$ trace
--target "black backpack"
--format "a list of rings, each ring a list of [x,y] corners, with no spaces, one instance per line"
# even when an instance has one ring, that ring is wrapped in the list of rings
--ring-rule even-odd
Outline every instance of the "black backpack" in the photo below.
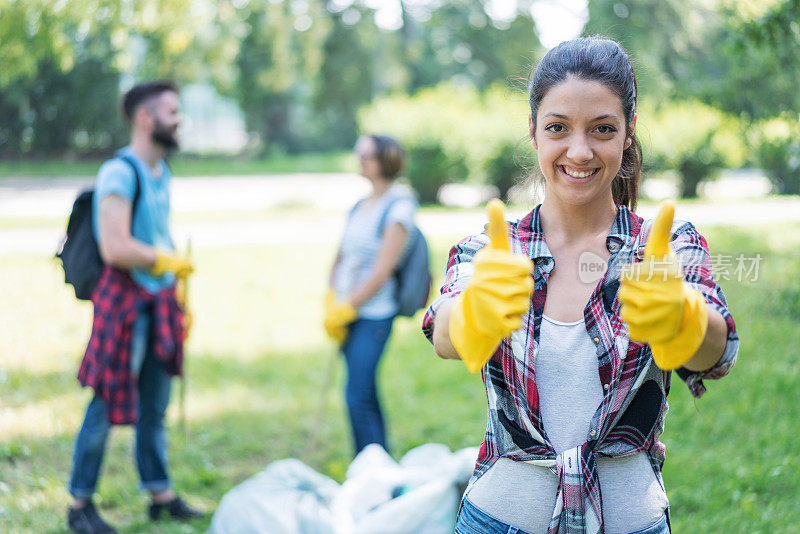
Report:
[[[76,297],[81,300],[90,300],[93,292],[101,276],[104,266],[93,230],[93,217],[92,208],[94,189],[90,188],[79,193],[74,203],[68,222],[66,234],[55,256],[61,261],[65,276],[65,283],[73,285]],[[139,172],[133,160],[128,156],[118,156],[121,160],[125,161],[133,170],[135,178],[135,190],[131,213],[131,225],[133,225],[134,213],[139,199],[141,187]]]

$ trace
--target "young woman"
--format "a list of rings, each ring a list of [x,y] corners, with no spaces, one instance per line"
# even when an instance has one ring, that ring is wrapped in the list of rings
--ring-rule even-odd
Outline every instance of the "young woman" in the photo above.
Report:
[[[663,428],[672,368],[697,398],[705,392],[703,380],[720,378],[733,367],[739,340],[722,291],[712,279],[710,256],[704,239],[689,222],[672,221],[672,207],[666,206],[653,224],[634,214],[641,168],[641,150],[635,135],[637,83],[627,54],[617,43],[599,36],[566,41],[548,52],[533,74],[529,87],[530,135],[546,185],[545,200],[523,219],[505,226],[500,209],[490,212],[490,231],[461,240],[451,251],[442,293],[424,317],[423,330],[441,358],[461,358],[472,371],[482,370],[488,398],[487,428],[475,470],[463,498],[456,527],[457,533],[669,533],[668,503],[661,476],[665,447],[658,439]],[[588,276],[599,263],[601,276]]]
[[[324,325],[329,335],[341,345],[347,365],[346,401],[350,417],[356,454],[368,444],[378,443],[388,450],[384,423],[376,388],[376,371],[399,307],[395,299],[396,283],[393,273],[398,261],[407,250],[417,204],[409,189],[393,182],[402,169],[404,154],[396,140],[387,136],[362,136],[356,144],[355,151],[360,161],[361,173],[373,185],[371,194],[357,203],[350,213],[337,257],[331,271]]]

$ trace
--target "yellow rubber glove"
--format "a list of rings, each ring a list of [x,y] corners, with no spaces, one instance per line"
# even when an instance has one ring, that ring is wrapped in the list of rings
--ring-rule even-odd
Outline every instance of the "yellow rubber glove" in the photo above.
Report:
[[[184,278],[193,272],[194,268],[189,258],[173,254],[169,254],[156,250],[156,260],[149,272],[154,276],[161,276],[168,272],[173,272],[177,278]]]
[[[622,305],[621,317],[629,326],[629,337],[636,341],[649,343],[652,349],[654,361],[661,369],[672,370],[683,366],[697,351],[705,337],[708,321],[706,303],[701,293],[694,289],[684,280],[682,271],[675,255],[669,246],[675,207],[673,202],[665,201],[660,208],[645,248],[644,261],[627,266],[622,273],[619,298]]]
[[[449,322],[449,333],[451,341],[470,372],[476,372],[483,368],[502,340],[521,327],[521,319],[530,307],[530,297],[533,290],[532,263],[528,257],[511,253],[507,237],[506,224],[503,218],[503,202],[494,198],[487,205],[489,220],[488,232],[491,243],[476,254],[473,263],[475,267],[474,274],[468,286],[457,299],[453,307]]]
[[[343,302],[337,301],[334,290],[329,290],[326,296],[325,309],[324,327],[329,336],[335,340],[339,345],[343,345],[347,337],[348,330],[346,326],[357,318],[357,312],[349,302]]]

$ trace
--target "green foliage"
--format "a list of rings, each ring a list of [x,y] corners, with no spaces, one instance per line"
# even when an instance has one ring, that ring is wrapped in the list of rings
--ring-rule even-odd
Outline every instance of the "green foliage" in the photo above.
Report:
[[[445,80],[459,80],[483,89],[500,80],[526,76],[534,60],[542,57],[545,51],[538,40],[529,9],[525,9],[527,2],[521,2],[513,19],[504,21],[493,20],[486,12],[484,0],[457,0],[443,3],[430,13],[429,19],[423,22],[412,17],[405,17],[410,27],[403,33],[407,46],[413,47],[408,62],[413,77],[408,89],[412,92],[420,87],[436,85]]]
[[[306,140],[301,148],[326,149],[352,147],[358,136],[356,116],[359,107],[368,102],[373,94],[373,82],[381,69],[377,65],[391,63],[391,58],[385,57],[385,43],[367,14],[362,15],[363,21],[355,26],[342,23],[342,14],[334,13],[331,17],[331,29],[324,41],[322,54],[325,58],[314,80],[314,89],[309,114],[303,122],[309,132],[310,142]]]
[[[135,2],[116,0],[77,0],[68,2],[0,0],[0,56],[4,65],[0,72],[0,154],[6,157],[80,155],[107,152],[121,143],[125,133],[119,111],[121,73],[125,73],[135,78],[172,77],[180,82],[198,78],[210,67],[213,74],[216,64],[229,60],[230,45],[225,36],[208,32],[212,20],[222,20],[226,3],[200,3],[187,0],[143,0]]]
[[[508,193],[511,188],[521,182],[531,171],[534,165],[535,158],[530,151],[530,147],[527,140],[519,142],[509,142],[498,147],[497,152],[486,162],[486,182],[497,187],[501,199],[508,199]]]
[[[687,87],[698,73],[693,69],[692,59],[695,55],[704,53],[709,29],[720,23],[718,13],[706,2],[693,2],[689,0],[595,0],[588,3],[589,19],[584,30],[585,34],[601,34],[620,42],[630,54],[637,77],[641,95],[674,95],[685,99]]]
[[[764,171],[772,182],[775,190],[780,194],[800,194],[800,117],[793,115],[789,115],[759,122],[752,124],[748,130],[748,140],[753,156],[754,163]]]
[[[426,154],[436,154],[427,149],[438,144],[450,165],[436,164],[437,168],[449,167],[448,182],[468,181],[475,183],[492,183],[499,180],[500,170],[495,169],[496,158],[508,146],[527,146],[527,129],[528,107],[524,93],[514,93],[496,84],[482,93],[472,86],[458,86],[451,83],[442,83],[433,88],[422,89],[412,96],[401,94],[378,98],[360,110],[358,116],[361,131],[372,133],[386,133],[397,138],[406,151],[413,153],[421,146]],[[440,187],[442,175],[429,177],[433,183],[425,188]],[[415,179],[416,187],[425,178],[423,174]]]
[[[466,174],[467,169],[462,160],[448,156],[440,143],[432,140],[423,140],[409,144],[407,151],[407,162],[405,172],[406,177],[419,196],[420,201],[424,203],[437,203],[437,193],[440,188],[447,183],[461,180]]]
[[[796,0],[712,0],[701,2],[682,0],[596,0],[589,3],[589,21],[584,33],[600,33],[620,41],[631,54],[639,82],[640,95],[677,100],[693,98],[737,116],[753,119],[770,118],[788,111],[797,113],[800,109],[800,95],[795,84],[800,75],[800,2]]]
[[[745,163],[746,151],[740,121],[714,108],[695,101],[674,101],[658,104],[649,99],[639,106],[638,126],[646,159],[650,159],[658,170],[677,170],[680,176],[680,196],[686,198],[697,197],[697,187],[701,181],[713,179],[721,168],[737,168]]]
[[[784,113],[800,113],[800,93],[797,89],[797,81],[800,77],[800,0],[738,1],[729,0],[728,4],[726,24],[717,40],[723,43],[719,58],[725,60],[725,69],[720,72],[721,76],[710,76],[707,81],[711,87],[710,93],[722,108],[734,113],[743,112],[752,118],[761,119],[779,116]]]
[[[123,142],[125,129],[120,116],[118,99],[107,96],[116,94],[120,76],[107,68],[107,64],[95,58],[81,59],[69,72],[62,72],[49,61],[38,64],[38,74],[34,79],[16,81],[0,93],[0,115],[8,118],[0,123],[0,155],[58,156],[62,155],[102,153]]]
[[[115,51],[109,40],[115,19],[111,14],[100,12],[96,20],[80,18],[70,9],[60,9],[51,2],[25,2],[6,5],[0,1],[0,56],[5,61],[0,76],[0,156],[39,155],[58,155],[104,151],[120,141],[123,128],[119,118],[117,94],[120,74],[112,67]],[[22,57],[15,57],[15,45],[20,40],[24,41],[26,54]]]
[[[122,73],[125,87],[134,80],[169,77],[181,83],[211,81],[222,95],[235,98],[244,113],[247,128],[260,143],[265,155],[276,148],[289,152],[349,148],[357,137],[356,111],[376,95],[394,91],[406,91],[452,79],[483,88],[502,78],[523,74],[532,58],[541,54],[526,0],[508,20],[494,20],[486,13],[492,9],[480,0],[464,0],[439,4],[401,3],[403,26],[393,31],[376,25],[381,6],[360,0],[344,7],[335,3],[285,0],[137,0],[76,0],[68,2],[0,0],[0,57],[4,61],[0,74],[0,138],[5,156],[96,152],[117,144],[121,132],[116,110]],[[103,130],[88,119],[69,115],[104,117],[113,123]],[[55,113],[52,101],[75,103]],[[46,103],[33,102],[29,95],[43,93]],[[93,82],[102,87],[102,93],[85,90]]]
[[[234,65],[235,83],[232,92],[243,111],[248,130],[258,135],[264,154],[273,146],[292,152],[308,148],[306,139],[310,136],[319,136],[319,125],[324,123],[307,111],[319,72],[323,67],[325,43],[332,24],[329,13],[318,3],[308,4],[307,11],[300,15],[295,15],[290,2],[275,3],[264,0],[251,3],[237,10],[237,16],[243,17],[243,34]],[[308,28],[303,31],[295,30],[295,24],[299,17],[306,17]]]

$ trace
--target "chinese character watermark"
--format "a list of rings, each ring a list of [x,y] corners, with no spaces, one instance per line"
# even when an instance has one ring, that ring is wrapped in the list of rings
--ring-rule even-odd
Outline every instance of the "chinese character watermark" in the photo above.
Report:
[[[760,253],[749,255],[740,252],[738,255],[730,255],[718,254],[710,256],[712,271],[712,278],[714,282],[734,280],[740,282],[757,282],[763,257]],[[580,281],[585,284],[596,283],[602,279],[608,267],[607,262],[600,256],[592,252],[583,252],[579,258],[578,273]],[[651,280],[655,278],[665,280],[671,276],[681,276],[684,271],[685,266],[676,263],[672,260],[661,260],[653,259],[651,268],[646,270],[646,280]]]

